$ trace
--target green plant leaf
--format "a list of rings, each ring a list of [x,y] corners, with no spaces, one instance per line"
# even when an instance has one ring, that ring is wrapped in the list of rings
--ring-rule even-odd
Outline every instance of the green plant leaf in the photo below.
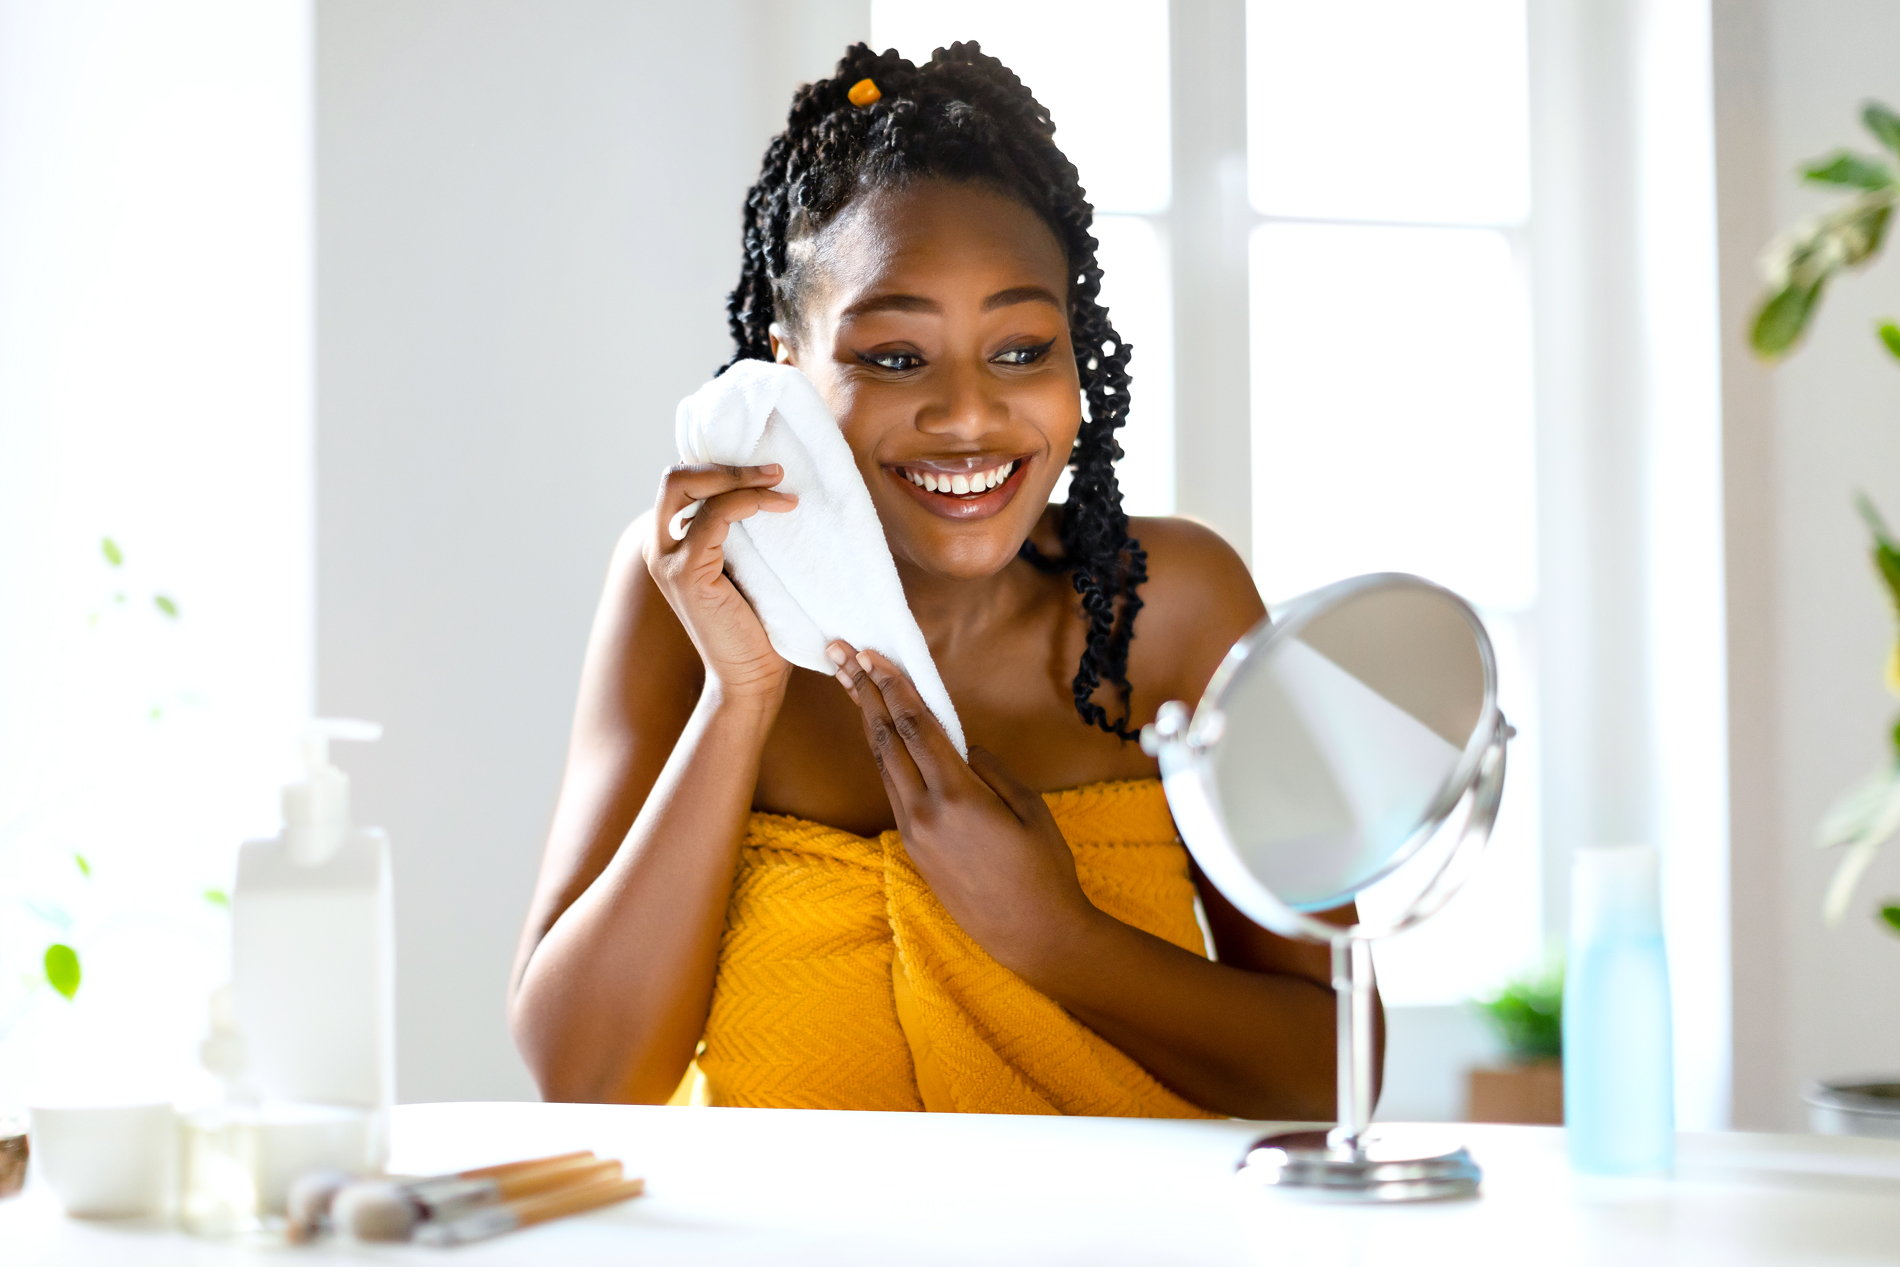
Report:
[[[1877,327],[1878,336],[1885,347],[1896,359],[1900,359],[1900,325],[1891,319],[1887,319]]]
[[[230,906],[230,900],[228,894],[220,888],[207,888],[202,895],[205,901],[214,906],[228,910]]]
[[[1750,342],[1757,354],[1765,359],[1774,359],[1784,354],[1799,340],[1807,325],[1825,283],[1824,279],[1807,286],[1792,284],[1775,293],[1763,304],[1751,328]]]
[[[1799,170],[1804,180],[1815,183],[1849,186],[1862,189],[1878,189],[1895,183],[1892,170],[1879,160],[1866,158],[1847,150],[1838,150],[1825,159],[1812,161]]]
[[[75,852],[72,856],[75,863],[83,876],[90,878],[92,874],[92,869],[88,859],[83,854]]]
[[[123,562],[123,555],[121,549],[111,537],[107,536],[101,538],[101,550],[107,562],[114,567],[120,566]]]
[[[1535,973],[1513,979],[1492,997],[1479,1001],[1477,1006],[1488,1018],[1514,1059],[1527,1062],[1561,1058],[1562,1051],[1563,971],[1562,964],[1552,964]]]
[[[176,619],[179,614],[178,608],[174,600],[164,594],[154,594],[154,603],[158,610],[167,616]]]
[[[1879,909],[1879,916],[1890,932],[1900,935],[1900,903],[1889,902],[1882,905]]]
[[[1880,102],[1870,100],[1863,106],[1862,121],[1869,132],[1889,150],[1900,155],[1900,116]]]
[[[1880,249],[1884,241],[1884,235],[1892,214],[1892,202],[1886,198],[1871,200],[1868,195],[1860,195],[1845,208],[1838,222],[1831,227],[1838,245],[1843,266],[1856,267],[1871,259]]]
[[[54,989],[69,1000],[73,999],[80,986],[82,977],[79,957],[74,949],[62,943],[55,943],[48,946],[43,959],[45,978]]]

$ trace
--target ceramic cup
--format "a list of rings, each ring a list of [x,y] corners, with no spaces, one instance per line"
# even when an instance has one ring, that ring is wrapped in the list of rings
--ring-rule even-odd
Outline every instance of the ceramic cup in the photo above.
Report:
[[[33,1161],[69,1215],[81,1217],[121,1217],[169,1214],[176,1188],[177,1141],[175,1115],[170,1103],[95,1107],[34,1107],[31,1111],[31,1150]]]

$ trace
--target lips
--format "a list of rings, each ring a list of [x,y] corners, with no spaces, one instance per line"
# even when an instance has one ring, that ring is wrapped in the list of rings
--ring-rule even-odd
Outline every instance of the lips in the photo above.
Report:
[[[985,519],[999,512],[1010,502],[1021,485],[1027,459],[1011,458],[979,465],[976,459],[901,464],[885,468],[919,504],[940,517],[961,521]]]

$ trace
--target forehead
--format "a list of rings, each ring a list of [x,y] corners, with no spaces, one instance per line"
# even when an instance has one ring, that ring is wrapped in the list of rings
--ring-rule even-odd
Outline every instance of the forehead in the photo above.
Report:
[[[985,295],[1014,285],[1037,284],[1062,297],[1068,293],[1067,254],[1049,226],[1034,212],[1012,197],[980,185],[925,181],[899,188],[871,191],[855,199],[804,246],[813,280],[812,299],[827,307],[847,305],[873,290],[934,295],[964,289]]]

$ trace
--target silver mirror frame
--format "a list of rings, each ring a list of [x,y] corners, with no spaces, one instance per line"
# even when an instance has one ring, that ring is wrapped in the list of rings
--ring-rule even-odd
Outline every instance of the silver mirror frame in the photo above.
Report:
[[[1278,935],[1330,946],[1337,1007],[1337,1124],[1330,1133],[1302,1132],[1262,1139],[1250,1151],[1241,1172],[1266,1186],[1330,1200],[1391,1202],[1475,1195],[1483,1173],[1462,1147],[1447,1153],[1409,1151],[1394,1142],[1371,1139],[1374,989],[1370,943],[1413,926],[1442,908],[1470,876],[1487,842],[1501,801],[1508,743],[1515,733],[1498,709],[1495,654],[1487,632],[1473,608],[1455,593],[1407,573],[1379,573],[1351,578],[1301,596],[1246,634],[1223,659],[1191,717],[1184,702],[1170,701],[1142,733],[1142,749],[1158,759],[1169,804],[1184,842],[1203,872],[1242,913]],[[1484,695],[1479,718],[1454,769],[1428,805],[1417,828],[1387,863],[1354,893],[1396,871],[1438,834],[1461,805],[1468,807],[1456,841],[1407,907],[1384,924],[1342,926],[1326,923],[1282,900],[1246,870],[1225,819],[1215,779],[1214,754],[1225,730],[1227,696],[1284,641],[1296,638],[1313,620],[1363,593],[1394,588],[1422,589],[1449,603],[1469,626],[1480,652]]]

